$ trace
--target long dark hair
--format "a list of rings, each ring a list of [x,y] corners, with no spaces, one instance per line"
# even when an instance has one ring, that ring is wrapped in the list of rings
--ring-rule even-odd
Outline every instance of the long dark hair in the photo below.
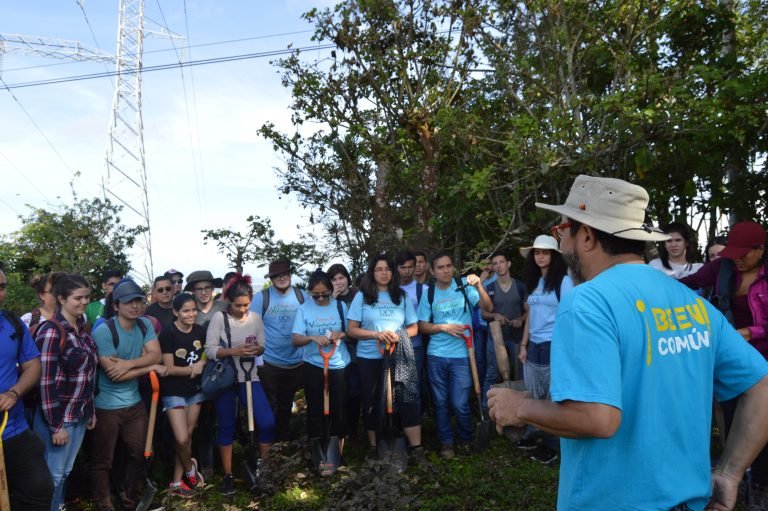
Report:
[[[227,285],[222,294],[230,303],[240,296],[248,296],[251,300],[253,297],[253,290],[251,277],[248,275],[244,275],[240,273],[236,273],[230,280]]]
[[[556,292],[560,287],[563,279],[567,273],[567,265],[561,253],[555,250],[549,250],[551,258],[547,273],[544,279],[544,292]],[[531,249],[526,257],[523,270],[523,278],[528,294],[532,293],[537,286],[539,280],[542,276],[541,268],[539,268],[534,259],[535,249]]]
[[[694,262],[694,250],[692,250],[692,236],[690,228],[685,224],[678,222],[671,222],[662,229],[664,233],[668,234],[675,233],[680,234],[686,244],[685,258],[689,265]],[[665,246],[665,242],[662,242],[659,247],[659,257],[664,268],[671,270],[671,266],[669,262],[669,255]]]
[[[400,281],[398,272],[397,272],[392,258],[385,254],[378,254],[372,258],[362,279],[360,286],[360,290],[364,296],[364,303],[370,305],[375,304],[378,300],[379,290],[374,278],[374,270],[378,262],[385,261],[392,273],[392,277],[387,289],[392,301],[394,305],[399,305],[404,294],[400,287]]]
[[[52,288],[51,292],[56,299],[56,308],[59,312],[61,309],[61,304],[59,301],[59,296],[66,300],[75,290],[83,288],[90,289],[89,283],[80,274],[72,273],[63,273],[59,272],[54,274],[52,280]]]

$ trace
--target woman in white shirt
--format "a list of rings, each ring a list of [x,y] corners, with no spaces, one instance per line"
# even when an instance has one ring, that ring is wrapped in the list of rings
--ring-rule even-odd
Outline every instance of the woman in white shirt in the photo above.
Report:
[[[692,247],[692,238],[690,229],[684,224],[677,222],[672,222],[662,229],[666,233],[670,235],[670,239],[664,242],[659,248],[659,257],[650,261],[648,265],[674,278],[679,279],[696,272],[703,264],[693,262],[693,257],[695,253],[695,247]]]

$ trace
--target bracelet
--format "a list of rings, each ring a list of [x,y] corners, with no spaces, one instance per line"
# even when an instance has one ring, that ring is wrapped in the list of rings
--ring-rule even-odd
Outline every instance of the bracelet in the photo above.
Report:
[[[20,396],[17,391],[16,391],[12,389],[8,389],[7,392],[12,393],[14,394],[16,402],[17,401],[20,399]]]

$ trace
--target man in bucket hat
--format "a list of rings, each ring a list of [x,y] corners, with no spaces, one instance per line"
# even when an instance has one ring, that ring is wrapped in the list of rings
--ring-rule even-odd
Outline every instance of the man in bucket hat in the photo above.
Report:
[[[736,501],[738,483],[747,467],[768,438],[768,364],[727,322],[721,313],[693,292],[642,262],[644,242],[666,240],[666,235],[644,221],[649,196],[643,188],[618,179],[577,176],[564,205],[535,204],[562,215],[558,225],[551,229],[576,280],[584,283],[562,298],[556,320],[551,353],[551,401],[533,400],[525,393],[504,389],[489,390],[490,414],[499,426],[529,424],[562,437],[558,509],[581,510],[649,509],[674,510],[731,509]],[[720,400],[743,394],[733,427],[739,434],[730,436],[717,468],[710,474],[710,422],[713,392]]]
[[[291,275],[294,269],[288,261],[279,260],[271,262],[265,278],[269,278],[272,284],[268,289],[254,295],[250,309],[262,316],[266,337],[266,349],[263,356],[264,365],[259,368],[259,376],[275,417],[276,425],[276,441],[288,441],[291,412],[295,394],[302,382],[302,348],[293,346],[292,341],[293,324],[299,307],[304,303],[306,297],[303,291],[291,285]]]

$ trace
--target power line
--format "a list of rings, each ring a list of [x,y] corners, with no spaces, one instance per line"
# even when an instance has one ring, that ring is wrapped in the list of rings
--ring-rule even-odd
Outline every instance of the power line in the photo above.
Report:
[[[13,169],[24,179],[30,184],[30,186],[40,194],[46,202],[50,202],[50,200],[25,173],[20,170],[1,150],[0,152],[0,156],[2,156]]]
[[[59,159],[70,172],[74,176],[76,176],[76,172],[70,167],[55,147],[51,141],[45,134],[40,127],[24,107],[19,100],[11,90],[4,80],[0,76],[0,82],[8,92],[37,130],[46,141],[47,143]]]
[[[337,47],[333,44],[320,45],[285,49],[236,55],[191,61],[185,63],[165,64],[160,65],[143,67],[141,71],[143,73],[175,69],[182,67],[190,67],[231,62],[284,55],[299,52],[332,49]],[[125,72],[115,71],[83,75],[27,82],[23,82],[9,85],[4,83],[4,87],[8,90],[31,87],[79,81],[123,75],[124,74],[133,74],[134,70]]]
[[[295,35],[312,32],[312,30],[305,30],[301,31],[297,31],[272,34],[230,40],[209,42],[195,45],[179,46],[172,49],[165,48],[156,50],[144,51],[144,55],[158,53],[163,53],[177,50],[188,50],[194,48],[200,48],[204,47],[238,43],[264,39]],[[35,69],[79,63],[82,61],[65,61],[53,63],[7,69],[2,72],[6,73],[16,71]]]

